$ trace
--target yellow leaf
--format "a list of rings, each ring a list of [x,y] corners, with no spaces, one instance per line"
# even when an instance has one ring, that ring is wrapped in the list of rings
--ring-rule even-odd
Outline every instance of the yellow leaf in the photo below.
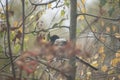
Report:
[[[18,25],[18,21],[14,21],[14,24],[13,22],[14,27],[17,27]]]
[[[93,61],[91,65],[95,67],[98,67],[98,65],[97,61]]]
[[[120,61],[120,58],[115,58],[111,60],[111,64],[114,68]]]
[[[104,73],[105,72],[109,69],[108,68],[105,64],[104,67],[103,65],[101,69]]]
[[[104,53],[104,47],[102,46],[100,47],[98,52],[100,53]]]
[[[15,34],[15,31],[11,31],[12,34]]]
[[[104,61],[106,55],[103,53],[101,55],[101,60]]]
[[[94,59],[97,59],[99,55],[97,53],[94,57]]]
[[[17,37],[16,39],[16,43],[19,43],[20,41]]]
[[[103,43],[104,42],[107,40],[105,38],[101,36],[100,39]]]
[[[85,1],[87,0],[82,0],[82,3],[85,4]]]
[[[51,8],[52,5],[50,4],[48,4],[48,8]]]
[[[91,72],[87,72],[87,75],[91,75]]]
[[[86,9],[84,8],[81,9],[82,13],[86,13]]]
[[[78,16],[77,20],[84,20],[84,16],[83,15],[79,15],[81,16]]]
[[[114,36],[119,39],[120,39],[120,34],[119,33],[115,33]]]
[[[31,15],[30,18],[30,20],[34,18],[34,15]]]
[[[91,26],[92,30],[92,32],[96,32],[97,31],[95,26]]]
[[[119,56],[120,58],[120,50],[118,50],[115,56],[118,58]]]
[[[80,3],[77,3],[77,7],[80,7]]]
[[[20,27],[19,30],[22,34],[22,27]]]
[[[118,75],[119,80],[120,79],[120,75]]]
[[[116,31],[116,26],[112,26],[112,30],[115,31]]]
[[[25,39],[24,39],[26,43],[29,39],[29,37],[27,36],[25,36]]]
[[[105,21],[101,21],[101,26],[103,27],[105,23],[103,22]]]
[[[106,27],[106,32],[109,33],[111,29],[109,28],[111,27]]]

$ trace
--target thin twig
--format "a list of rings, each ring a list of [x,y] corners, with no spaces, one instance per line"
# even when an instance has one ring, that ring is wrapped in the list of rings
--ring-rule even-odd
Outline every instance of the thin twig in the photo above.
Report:
[[[41,6],[39,5],[47,5],[52,3],[58,0],[52,0],[45,3],[34,3],[30,0],[28,1],[32,4],[31,5]]]
[[[22,0],[22,36],[21,40],[22,38],[21,43],[21,53],[24,49],[24,43],[25,31],[25,2],[26,1]],[[22,70],[20,68],[20,75],[19,73],[20,80],[21,80],[22,76]]]
[[[10,25],[9,20],[8,7],[8,0],[6,0],[6,19],[7,29],[7,33],[8,45],[9,52],[10,60],[12,68],[12,73],[15,80],[16,80],[16,75],[13,61],[12,52],[10,38]]]
[[[69,76],[65,74],[65,73],[58,69],[47,64],[40,60],[37,60],[37,61],[45,66],[54,70],[60,73],[66,77],[70,77]],[[34,60],[36,59],[34,59],[30,57],[29,56],[30,59]]]
[[[98,18],[109,20],[114,21],[119,21],[120,19],[120,17],[116,18],[110,18],[99,16],[91,14],[85,13],[79,13],[81,14],[77,14],[77,16],[81,15],[93,17]]]
[[[24,33],[26,34],[37,33],[42,32],[46,32],[52,29],[56,29],[54,28],[50,28],[46,29],[42,29],[37,31],[36,30]],[[68,28],[69,30],[69,26],[56,26],[56,28]]]

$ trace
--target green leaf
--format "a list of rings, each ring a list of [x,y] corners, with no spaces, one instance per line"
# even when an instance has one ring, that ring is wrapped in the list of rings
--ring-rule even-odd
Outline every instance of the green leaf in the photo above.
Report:
[[[114,8],[113,6],[112,8],[110,8],[108,12],[110,17],[111,15],[112,17],[112,15],[115,9]]]
[[[61,16],[64,16],[65,15],[65,11],[63,10],[61,10]]]
[[[107,3],[107,0],[100,0],[100,5],[103,6]]]

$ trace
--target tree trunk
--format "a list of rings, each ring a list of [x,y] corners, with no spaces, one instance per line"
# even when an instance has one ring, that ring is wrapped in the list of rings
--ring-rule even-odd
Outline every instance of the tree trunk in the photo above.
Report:
[[[74,44],[73,47],[74,48],[75,48],[76,38],[76,22],[77,12],[76,14],[77,10],[77,5],[76,7],[77,3],[77,0],[70,0],[70,32],[69,30],[70,34],[70,41]],[[71,65],[71,70],[68,76],[69,76],[67,80],[75,80],[76,71],[76,67],[75,62],[76,64],[75,57],[74,55],[70,60],[69,63],[70,67]]]

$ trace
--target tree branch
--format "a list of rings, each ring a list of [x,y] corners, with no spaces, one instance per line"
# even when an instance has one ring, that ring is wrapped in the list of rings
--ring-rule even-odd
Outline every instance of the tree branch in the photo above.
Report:
[[[76,59],[84,64],[89,67],[95,70],[99,70],[98,69],[87,62],[83,60],[76,56]]]
[[[34,3],[30,0],[28,1],[32,4],[31,5],[41,6],[39,5],[47,5],[56,1],[58,0],[52,0],[45,3]]]
[[[85,20],[88,26],[96,39],[100,42],[107,48],[111,50],[111,51],[115,53],[116,51],[112,49],[111,48],[111,47],[107,45],[103,42],[96,36],[94,31],[92,30],[91,26],[88,21],[85,15],[84,16]],[[112,20],[117,21],[119,19],[113,19]],[[109,19],[110,21],[111,19]]]
[[[42,61],[38,60],[37,61],[45,66],[54,70],[60,73],[66,77],[70,77],[69,76],[65,74],[65,73],[58,69],[47,64]],[[30,57],[29,56],[30,59],[34,60],[36,59],[34,59]]]
[[[42,29],[37,31],[36,30],[35,28],[34,31],[26,32],[25,34],[35,33],[42,32],[46,32],[52,29],[56,29],[54,28],[50,28],[46,29]],[[68,28],[69,30],[69,26],[56,26],[56,28]]]
[[[86,16],[91,16],[92,17],[104,19],[114,21],[119,21],[120,19],[120,17],[116,18],[110,18],[99,16],[91,14],[85,13],[79,13],[81,14],[77,14],[77,16],[83,15]]]
[[[8,45],[9,52],[11,67],[12,65],[12,73],[15,80],[16,80],[16,75],[14,66],[12,54],[11,44],[10,40],[11,42],[10,37],[10,25],[9,20],[8,7],[8,0],[6,0],[6,19],[7,29],[7,33]]]

